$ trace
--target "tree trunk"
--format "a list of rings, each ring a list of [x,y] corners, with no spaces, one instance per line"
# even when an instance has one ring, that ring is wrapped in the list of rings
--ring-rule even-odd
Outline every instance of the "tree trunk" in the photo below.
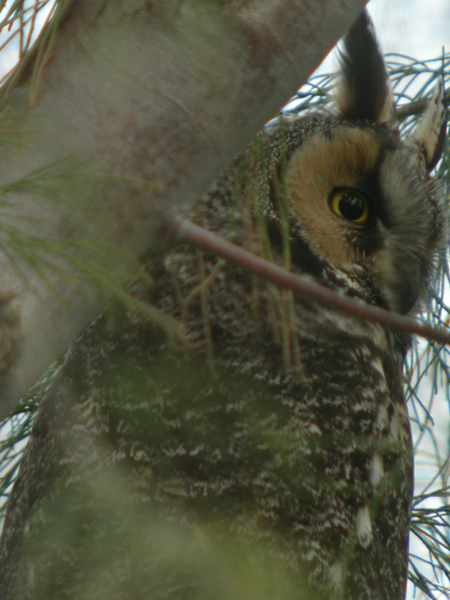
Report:
[[[96,314],[113,288],[131,277],[134,266],[131,258],[162,251],[170,242],[163,223],[171,213],[188,210],[218,174],[302,84],[364,6],[363,0],[261,0],[219,2],[211,0],[74,0],[59,27],[38,79],[34,78],[36,61],[30,60],[4,98],[2,126],[8,146],[0,164],[0,183],[2,187],[0,239],[3,251],[0,255],[0,418],[4,418],[17,401]]]

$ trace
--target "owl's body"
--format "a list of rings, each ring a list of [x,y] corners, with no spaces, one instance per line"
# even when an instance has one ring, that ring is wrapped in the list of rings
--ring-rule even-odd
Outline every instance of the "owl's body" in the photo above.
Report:
[[[191,246],[182,246],[148,267],[156,286],[149,291],[136,284],[134,295],[153,304],[185,327],[186,342],[171,341],[166,326],[133,313],[99,317],[73,346],[41,405],[9,507],[0,555],[0,595],[2,599],[208,599],[400,600],[404,597],[412,487],[412,449],[402,385],[402,365],[409,340],[376,324],[366,323],[278,288]],[[427,174],[439,156],[443,114],[438,95],[435,103],[439,118],[429,111],[427,135],[420,129],[415,140],[405,144],[385,119],[389,102],[386,81],[384,94],[362,115],[350,99],[341,100],[341,115],[288,118],[267,130],[216,183],[195,209],[195,221],[240,245],[356,299],[405,313],[414,310],[424,297],[445,237],[445,216],[438,190]],[[352,43],[361,35],[372,54],[376,48],[364,13],[347,36],[347,83],[352,80]],[[385,67],[379,57],[377,75]]]

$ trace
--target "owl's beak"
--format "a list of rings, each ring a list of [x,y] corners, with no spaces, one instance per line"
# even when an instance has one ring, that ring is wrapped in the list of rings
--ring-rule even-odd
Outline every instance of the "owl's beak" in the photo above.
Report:
[[[419,273],[413,275],[409,274],[408,278],[405,277],[404,280],[399,281],[393,292],[393,297],[396,300],[394,308],[397,311],[402,314],[408,314],[414,309],[418,301],[420,292],[422,287],[422,278]]]

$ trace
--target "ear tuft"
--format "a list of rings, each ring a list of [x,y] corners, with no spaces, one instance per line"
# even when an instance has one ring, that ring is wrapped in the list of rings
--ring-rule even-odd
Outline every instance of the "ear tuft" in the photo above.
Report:
[[[369,119],[378,122],[394,121],[394,114],[391,88],[385,64],[376,39],[372,22],[365,9],[360,15],[346,34],[343,41],[343,47],[340,53],[341,77],[338,87],[336,100],[341,116],[348,119]]]
[[[446,133],[446,114],[445,97],[443,81],[441,80],[437,85],[420,122],[410,136],[411,140],[421,148],[425,157],[426,169],[429,173],[436,165],[442,153],[445,141]]]

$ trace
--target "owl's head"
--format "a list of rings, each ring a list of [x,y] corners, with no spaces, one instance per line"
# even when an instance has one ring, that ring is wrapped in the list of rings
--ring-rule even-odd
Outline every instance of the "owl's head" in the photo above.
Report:
[[[374,283],[386,307],[402,313],[413,313],[425,298],[447,241],[446,208],[442,187],[430,175],[442,152],[446,130],[444,97],[442,85],[438,86],[416,130],[404,139],[400,138],[396,124],[390,85],[384,61],[377,44],[370,19],[364,11],[344,38],[341,60],[340,79],[336,96],[338,115],[332,118],[311,118],[302,128],[301,145],[295,143],[296,135],[288,135],[288,160],[285,175],[285,188],[288,193],[294,229],[318,259],[347,272],[364,272]]]

